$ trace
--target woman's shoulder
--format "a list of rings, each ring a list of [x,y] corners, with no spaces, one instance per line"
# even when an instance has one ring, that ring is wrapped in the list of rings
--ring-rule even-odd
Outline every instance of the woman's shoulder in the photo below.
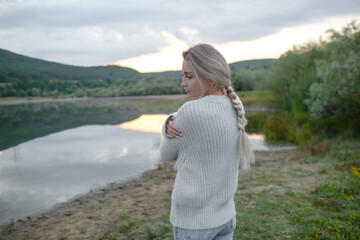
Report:
[[[178,113],[179,114],[183,114],[195,112],[201,108],[202,102],[200,99],[196,99],[194,100],[190,100],[185,103],[179,108]]]
[[[228,97],[224,95],[210,95],[197,99],[191,100],[183,104],[179,110],[180,111],[192,111],[201,109],[206,108],[212,109],[215,105],[227,105],[231,104],[231,103]]]

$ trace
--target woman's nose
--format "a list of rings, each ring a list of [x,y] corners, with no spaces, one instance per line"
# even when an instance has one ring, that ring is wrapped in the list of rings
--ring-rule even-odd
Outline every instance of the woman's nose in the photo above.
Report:
[[[186,86],[186,84],[184,80],[184,78],[182,78],[181,86],[184,87]]]

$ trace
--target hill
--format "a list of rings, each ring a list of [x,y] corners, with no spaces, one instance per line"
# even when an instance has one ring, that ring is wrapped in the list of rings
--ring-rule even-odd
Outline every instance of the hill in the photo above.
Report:
[[[181,71],[173,71],[146,73],[141,73],[133,69],[114,65],[110,66],[81,67],[46,61],[21,55],[5,50],[0,49],[0,97],[75,97],[107,97],[128,96],[151,95],[176,94],[182,94],[184,91],[180,84],[181,80]],[[260,59],[256,60],[241,61],[230,64],[233,74],[234,72],[233,81],[234,87],[239,90],[252,90],[256,87],[255,82],[260,85],[260,80],[250,79],[248,75],[241,74],[237,74],[237,72],[247,68],[257,71],[270,67],[272,63],[276,59]]]
[[[69,80],[77,80],[75,81],[87,80],[112,79],[110,80],[123,79],[130,79],[141,75],[140,73],[134,69],[112,65],[108,66],[82,67],[68,65],[46,61],[17,54],[6,50],[0,49],[0,83],[11,82],[18,80],[39,80],[46,79]]]
[[[250,60],[240,61],[229,64],[229,65],[231,69],[236,71],[239,70],[246,68],[257,67],[263,67],[270,66],[273,62],[277,60],[278,59],[253,59],[255,60]]]
[[[2,49],[0,49],[0,83],[4,83],[19,80],[39,80],[46,79],[69,80],[81,81],[82,80],[104,80],[109,79],[114,80],[135,78],[141,75],[138,71],[130,68],[113,65],[105,66],[83,67],[68,65],[29,57],[18,54]],[[262,66],[273,63],[276,59],[257,59],[253,60],[241,61],[229,64],[232,71],[257,66]],[[175,71],[154,72],[144,73],[142,75],[149,77],[180,78],[181,74],[181,70]]]
[[[230,67],[232,71],[237,71],[245,68],[258,67],[267,67],[265,66],[270,65],[278,59],[254,59],[256,60],[252,60],[240,61],[229,64]],[[181,72],[180,70],[176,71],[172,71],[156,72],[144,73],[145,76],[154,77],[173,78],[180,78],[181,76]]]

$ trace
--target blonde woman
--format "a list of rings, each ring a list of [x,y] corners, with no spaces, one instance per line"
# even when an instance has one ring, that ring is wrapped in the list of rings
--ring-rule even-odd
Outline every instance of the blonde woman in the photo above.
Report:
[[[248,170],[255,160],[245,130],[247,122],[243,105],[232,87],[230,70],[226,60],[215,48],[208,44],[198,44],[183,52],[182,72],[183,76],[181,85],[185,90],[190,101],[186,102],[178,111],[170,115],[166,121],[163,128],[164,139],[161,144],[160,151],[162,161],[176,160],[174,168],[177,173],[172,194],[170,220],[173,227],[174,239],[231,239],[236,225],[234,195],[237,189],[239,169]]]

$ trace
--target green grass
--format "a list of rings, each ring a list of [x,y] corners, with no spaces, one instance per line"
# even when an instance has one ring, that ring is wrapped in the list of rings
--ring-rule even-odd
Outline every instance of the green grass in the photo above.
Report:
[[[318,171],[306,171],[306,168],[296,167],[285,169],[274,168],[257,174],[250,172],[244,178],[240,179],[239,190],[235,198],[237,213],[237,227],[234,234],[234,239],[360,239],[360,176],[355,173],[353,167],[360,168],[360,140],[344,141],[328,141],[329,146],[326,151],[318,152],[314,155],[298,160],[299,164],[321,164]],[[105,236],[100,240],[129,239],[172,239],[173,237],[168,213],[150,217],[136,217],[126,216],[126,220]],[[315,177],[318,182],[314,190],[302,190],[295,186],[288,185],[289,181],[297,182],[308,177]],[[164,208],[165,212],[170,210]]]
[[[334,239],[360,239],[360,222],[359,199],[338,197],[333,197],[331,193],[339,190],[341,185],[325,185],[318,186],[315,191],[309,194],[295,193],[289,190],[283,194],[272,194],[271,190],[262,192],[256,196],[249,194],[247,198],[256,198],[253,208],[247,208],[238,204],[237,209],[237,228],[235,232],[234,239]]]
[[[161,214],[156,216],[146,217],[128,217],[126,221],[125,221],[120,225],[114,228],[111,232],[99,239],[101,240],[108,240],[143,239],[173,239],[172,229],[171,225],[169,221],[169,214]]]
[[[237,208],[237,228],[235,232],[234,239],[351,239],[360,239],[360,177],[351,166],[358,168],[360,167],[360,141],[349,141],[345,142],[333,142],[329,151],[302,160],[303,163],[323,163],[324,165],[316,175],[322,180],[312,192],[296,192],[297,188],[289,188],[283,193],[279,193],[270,188],[257,193],[250,192],[238,197]],[[270,184],[264,179],[272,179],[277,176],[275,172],[270,172],[261,178],[249,179],[246,183],[249,187],[257,185],[264,186]],[[311,175],[309,172],[289,172],[292,175],[299,178]],[[244,204],[252,200],[250,207]],[[285,185],[287,180],[283,177],[282,181]]]

